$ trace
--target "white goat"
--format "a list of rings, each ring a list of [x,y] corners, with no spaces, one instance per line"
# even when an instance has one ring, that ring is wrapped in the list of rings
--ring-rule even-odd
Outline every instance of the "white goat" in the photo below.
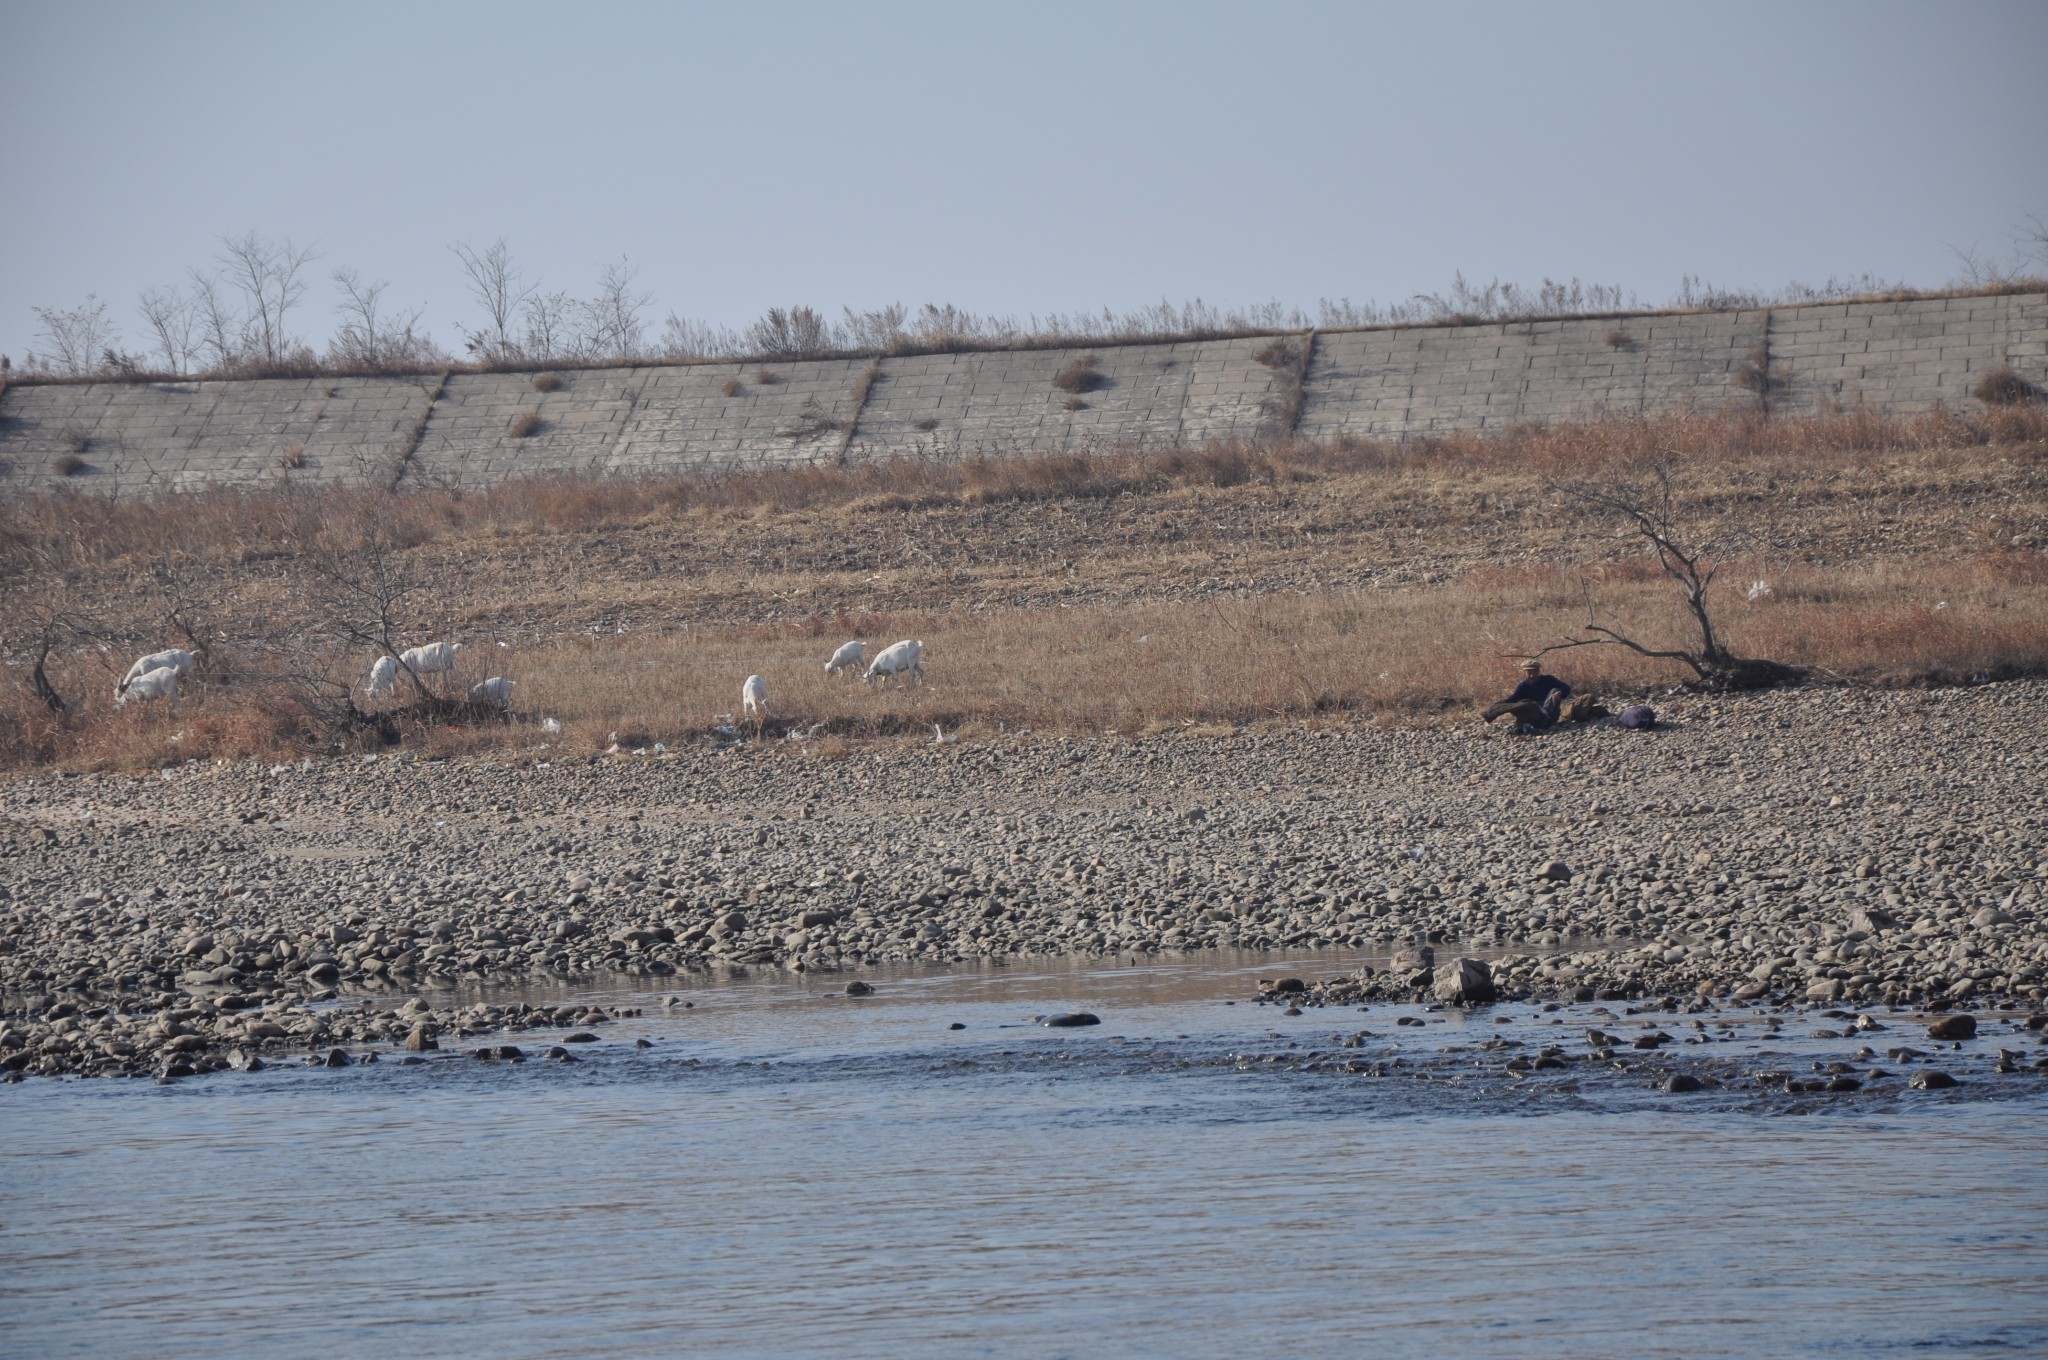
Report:
[[[863,678],[871,683],[879,676],[892,677],[899,685],[904,683],[905,674],[922,679],[921,659],[922,641],[904,640],[891,645],[875,657]]]
[[[407,668],[416,674],[421,675],[453,670],[456,664],[456,657],[464,643],[437,642],[409,649],[401,653],[399,660]]]
[[[742,713],[752,719],[758,731],[767,715],[767,700],[765,684],[760,675],[754,673],[745,680],[742,691]]]
[[[368,682],[364,688],[364,693],[371,698],[390,697],[394,692],[398,669],[398,659],[386,654],[374,662],[369,672]]]
[[[848,671],[859,672],[865,665],[867,661],[864,642],[860,640],[853,640],[846,643],[839,647],[825,664],[825,673],[834,674]]]
[[[512,688],[518,682],[502,676],[493,676],[470,687],[469,696],[472,701],[496,703],[501,706],[509,706]]]
[[[175,667],[167,665],[152,669],[128,681],[115,693],[116,704],[124,704],[132,699],[151,700],[163,698],[175,701],[181,672]]]
[[[1748,601],[1754,603],[1771,596],[1774,592],[1767,580],[1759,579],[1753,582],[1747,593]]]
[[[173,648],[141,657],[132,666],[117,687],[117,695],[142,676],[161,668],[169,668],[175,670],[181,678],[188,673],[194,662],[194,654],[186,650]]]

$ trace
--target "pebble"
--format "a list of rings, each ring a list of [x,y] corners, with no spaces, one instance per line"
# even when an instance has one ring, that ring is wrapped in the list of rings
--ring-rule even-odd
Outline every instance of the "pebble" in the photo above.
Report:
[[[1402,729],[1341,722],[1074,741],[1005,734],[945,748],[875,742],[829,763],[672,741],[666,760],[461,759],[199,764],[148,781],[101,773],[0,783],[0,824],[22,828],[0,870],[0,1068],[11,1076],[154,1074],[172,1060],[411,1050],[409,1037],[595,1028],[605,1022],[526,1003],[392,1009],[419,996],[538,981],[672,988],[687,976],[771,968],[825,981],[871,967],[1073,956],[1101,959],[1213,947],[1376,950],[1388,962],[1340,979],[1305,971],[1281,1001],[1300,1009],[1434,998],[1438,959],[1484,959],[1499,1000],[1819,1002],[1865,1015],[1966,997],[1973,1011],[2041,1011],[2048,995],[2041,826],[2048,802],[2034,759],[2048,683],[2023,681],[1938,691],[1819,689],[1657,700],[1668,726],[1653,738],[1608,728],[1512,739],[1472,721]]]

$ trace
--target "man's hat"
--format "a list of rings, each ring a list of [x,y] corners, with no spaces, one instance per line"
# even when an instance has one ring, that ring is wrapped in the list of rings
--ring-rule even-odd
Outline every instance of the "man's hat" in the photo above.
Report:
[[[1523,662],[1521,668],[1526,671],[1540,670],[1540,662],[1534,658],[1530,658]]]

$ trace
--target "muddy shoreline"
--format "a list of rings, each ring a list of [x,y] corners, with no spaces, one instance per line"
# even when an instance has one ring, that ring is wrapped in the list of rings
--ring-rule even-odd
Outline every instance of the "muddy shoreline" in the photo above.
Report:
[[[525,978],[679,980],[704,969],[784,968],[847,983],[884,964],[1289,946],[1383,949],[1388,966],[1267,993],[1276,1002],[1460,1001],[1440,984],[1462,953],[1484,954],[1497,997],[1921,1013],[2040,1012],[2047,997],[2048,683],[1911,692],[1811,688],[1715,700],[1676,695],[1657,704],[1667,725],[1645,734],[1601,727],[1520,739],[1473,722],[1403,730],[1333,723],[1078,741],[1021,734],[981,743],[874,745],[828,754],[795,742],[706,744],[635,758],[535,747],[516,758],[188,764],[150,776],[52,775],[0,783],[0,1065],[7,1075],[181,1075],[366,1047],[428,1053],[486,1033],[587,1029],[611,1018],[590,1008],[476,1011],[419,996]]]

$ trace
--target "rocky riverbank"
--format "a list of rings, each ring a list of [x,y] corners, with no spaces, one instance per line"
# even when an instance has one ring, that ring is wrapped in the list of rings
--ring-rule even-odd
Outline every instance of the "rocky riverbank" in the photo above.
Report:
[[[600,758],[540,745],[513,759],[429,761],[385,757],[285,766],[190,764],[149,776],[44,776],[0,785],[0,1063],[8,1074],[170,1075],[377,1048],[422,1051],[473,1036],[544,1030],[552,1046],[611,1018],[586,1007],[457,1006],[447,989],[537,978],[642,978],[651,993],[693,970],[769,966],[857,980],[862,969],[894,962],[1324,945],[1384,946],[1387,967],[1301,983],[1307,1002],[1414,999],[1686,997],[1697,1003],[2041,1009],[2048,992],[2048,683],[1898,693],[1813,688],[1726,699],[1670,698],[1659,730],[1571,729],[1525,739],[1471,722],[1402,730],[1331,724],[1072,741],[1017,734],[993,742],[825,748],[795,740]]]

